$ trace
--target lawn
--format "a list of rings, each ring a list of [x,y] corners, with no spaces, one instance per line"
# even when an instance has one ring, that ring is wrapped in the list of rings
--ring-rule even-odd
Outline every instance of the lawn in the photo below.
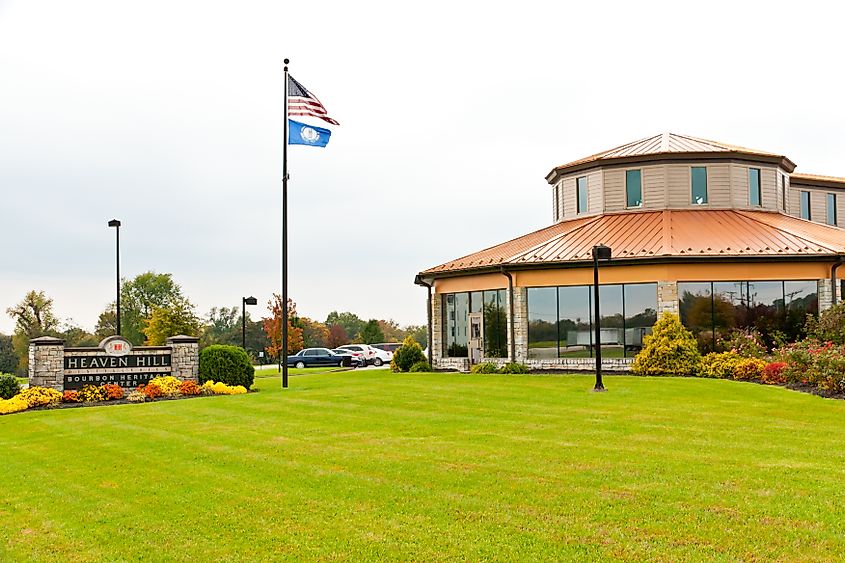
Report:
[[[295,376],[288,391],[280,391],[278,377],[258,378],[259,393],[129,405],[31,412],[0,417],[0,527],[0,560],[262,560],[293,559],[344,560],[479,560],[713,559],[826,560],[845,553],[845,402],[747,383],[686,378],[606,377],[609,393],[593,394],[590,376],[476,376],[452,374],[395,375],[384,370]]]

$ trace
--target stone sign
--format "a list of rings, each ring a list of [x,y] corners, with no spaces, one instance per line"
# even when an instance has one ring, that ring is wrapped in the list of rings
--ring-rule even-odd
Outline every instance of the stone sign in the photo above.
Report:
[[[30,385],[46,386],[61,390],[76,390],[88,385],[116,384],[126,388],[134,388],[159,375],[172,375],[182,380],[198,380],[198,338],[179,335],[168,339],[166,346],[132,347],[131,343],[119,336],[106,337],[97,348],[65,348],[62,339],[47,337],[36,338],[30,342],[29,359],[29,373]]]

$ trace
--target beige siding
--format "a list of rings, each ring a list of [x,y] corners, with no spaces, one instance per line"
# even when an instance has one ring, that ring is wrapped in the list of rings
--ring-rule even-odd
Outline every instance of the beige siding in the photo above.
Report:
[[[667,185],[666,189],[668,198],[668,207],[674,207],[678,208],[691,206],[691,192],[690,165],[686,164],[671,164],[666,166],[666,179]]]
[[[600,169],[588,173],[588,213],[602,213],[604,204],[603,195],[602,170]]]
[[[576,180],[574,175],[563,179],[562,183],[564,218],[571,218],[575,216],[576,208]]]
[[[605,203],[605,210],[609,212],[625,210],[625,169],[609,169],[604,171],[603,180],[603,184]]]
[[[778,210],[778,198],[777,181],[778,181],[776,168],[761,168],[761,175],[762,207],[769,210]]]
[[[710,207],[731,207],[731,166],[728,164],[714,164],[706,166],[707,170],[708,203]]]
[[[797,188],[794,189],[788,188],[787,193],[788,204],[787,202],[788,211],[787,209],[788,214],[796,217],[800,217],[800,194],[801,190]]]
[[[666,166],[661,165],[655,166],[647,166],[642,168],[643,200],[643,208],[648,209],[657,209],[666,207],[667,177]]]
[[[738,208],[748,208],[748,166],[737,164],[731,164],[731,206]]]
[[[777,168],[776,173],[776,181],[775,210],[780,211],[784,211],[785,209],[783,199],[784,199],[783,194],[784,194],[783,185],[786,180],[786,176],[783,170]]]

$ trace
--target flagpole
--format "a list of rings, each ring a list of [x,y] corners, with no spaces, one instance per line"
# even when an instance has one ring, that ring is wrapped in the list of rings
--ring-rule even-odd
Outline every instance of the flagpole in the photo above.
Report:
[[[287,269],[288,255],[287,226],[287,185],[288,179],[287,160],[288,134],[288,69],[289,59],[284,58],[284,125],[283,148],[283,174],[282,197],[282,270],[281,274],[282,282],[282,388],[288,388],[288,364],[287,360],[288,352],[288,273]]]

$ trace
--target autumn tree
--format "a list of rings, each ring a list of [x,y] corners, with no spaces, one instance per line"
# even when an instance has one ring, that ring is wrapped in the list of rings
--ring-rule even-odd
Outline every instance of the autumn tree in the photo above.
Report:
[[[365,322],[352,312],[342,312],[332,311],[327,317],[325,324],[329,327],[333,325],[338,325],[342,326],[350,339],[355,340],[359,338],[362,329],[364,328]]]
[[[325,324],[305,317],[299,318],[298,326],[303,330],[304,348],[319,347],[326,347],[329,339],[329,331]]]
[[[383,340],[379,340],[378,342],[401,342],[407,334],[393,319],[389,320],[378,320],[378,324],[383,334]]]
[[[346,331],[339,323],[328,327],[329,332],[327,344],[327,347],[332,348],[336,348],[341,345],[348,344],[350,340]]]
[[[272,317],[263,319],[264,330],[270,342],[267,351],[271,356],[279,358],[283,352],[282,331],[282,326],[283,310],[281,296],[277,294],[273,294],[273,298],[268,301],[268,310],[272,313]],[[288,354],[296,353],[304,347],[302,329],[295,325],[293,321],[297,321],[296,312],[296,306],[292,299],[288,299],[288,310],[287,327],[288,337],[287,342],[288,350]]]
[[[145,345],[156,346],[164,345],[168,337],[179,335],[195,336],[199,333],[200,323],[194,312],[194,306],[184,298],[168,306],[154,309],[144,328],[144,332],[146,339]]]

